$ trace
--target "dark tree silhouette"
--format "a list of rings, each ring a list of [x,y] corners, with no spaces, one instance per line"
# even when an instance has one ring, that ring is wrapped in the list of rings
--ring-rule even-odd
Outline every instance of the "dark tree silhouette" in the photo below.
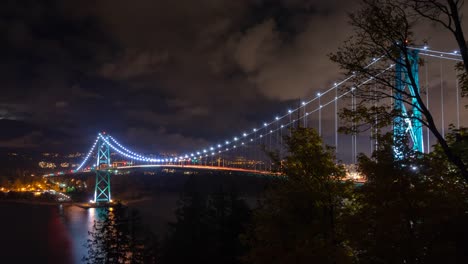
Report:
[[[157,238],[150,232],[142,227],[141,220],[138,213],[134,210],[130,210],[120,204],[110,208],[96,208],[98,216],[101,220],[94,220],[93,230],[89,232],[89,238],[86,245],[88,252],[88,256],[83,257],[83,261],[87,263],[99,264],[124,263],[156,263],[158,249]]]
[[[404,158],[400,159],[394,159],[394,143],[391,135],[386,135],[379,139],[381,143],[371,158],[361,155],[359,159],[359,169],[367,178],[367,182],[356,191],[350,212],[346,217],[345,224],[349,243],[360,263],[468,263],[468,256],[464,253],[468,242],[468,229],[465,224],[468,219],[468,194],[465,182],[459,178],[455,170],[447,170],[448,159],[440,152],[427,155],[415,153],[404,144],[401,144],[400,152]]]
[[[286,138],[285,142],[290,154],[283,163],[284,172],[286,176],[271,187],[261,201],[260,206],[254,213],[254,219],[252,228],[245,236],[245,240],[251,250],[244,259],[249,263],[346,263],[351,263],[350,252],[342,232],[342,217],[346,211],[345,201],[351,197],[352,184],[344,180],[345,173],[342,167],[336,165],[332,149],[324,146],[319,136],[315,130],[300,127],[293,130],[291,136]]]
[[[226,193],[223,191],[210,195],[206,195],[199,192],[190,191],[183,194],[179,202],[179,207],[176,212],[176,221],[170,224],[170,229],[163,243],[161,263],[239,263],[239,259],[245,252],[245,248],[241,243],[239,239],[239,235],[244,232],[245,227],[249,221],[250,217],[250,210],[244,201],[240,199],[234,192]]]

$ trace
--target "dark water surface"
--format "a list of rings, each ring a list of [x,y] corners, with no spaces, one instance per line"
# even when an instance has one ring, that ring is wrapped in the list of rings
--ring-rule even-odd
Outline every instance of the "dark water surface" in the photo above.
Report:
[[[88,232],[92,227],[95,215],[95,209],[86,210],[75,206],[57,205],[42,205],[8,202],[0,202],[0,234],[1,258],[0,263],[50,263],[54,264],[69,263],[81,263],[82,257],[86,254],[87,250],[83,245],[86,243]]]
[[[70,205],[43,205],[0,201],[0,264],[35,263],[67,264],[82,263],[82,258],[87,255],[86,242],[88,238],[88,231],[92,231],[94,220],[102,220],[103,215],[99,213],[99,209],[85,209]],[[159,238],[166,231],[167,223],[175,220],[174,211],[177,207],[178,194],[170,193],[163,193],[150,198],[130,203],[129,207],[139,211],[143,224],[149,227]],[[250,206],[254,206],[256,200],[253,196],[245,199]]]
[[[0,201],[0,264],[19,263],[47,263],[58,264],[83,263],[82,258],[88,254],[85,246],[88,236],[88,231],[92,231],[94,220],[104,217],[99,213],[99,209],[85,209],[70,205],[43,205]],[[156,234],[164,231],[167,222],[173,220],[173,212],[179,195],[164,195],[132,204],[132,208],[138,209],[142,217],[143,222],[149,226]]]

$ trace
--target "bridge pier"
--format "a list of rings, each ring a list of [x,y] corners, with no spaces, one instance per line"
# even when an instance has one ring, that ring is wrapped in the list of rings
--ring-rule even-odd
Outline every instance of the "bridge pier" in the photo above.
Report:
[[[95,188],[94,197],[94,203],[108,203],[112,202],[111,195],[111,191],[110,182],[111,178],[109,170],[111,162],[110,159],[110,151],[108,142],[110,137],[103,132],[102,134],[99,134],[98,145],[98,152],[95,172],[96,176]]]
[[[94,203],[104,202],[107,203],[112,202],[111,195],[111,189],[110,182],[111,178],[110,173],[108,170],[95,170],[96,175],[96,179],[94,197]]]
[[[395,146],[397,146],[399,141],[409,134],[412,142],[412,149],[417,152],[424,153],[423,136],[423,130],[421,121],[422,117],[420,104],[414,96],[420,94],[419,79],[419,50],[410,50],[408,56],[411,66],[411,73],[404,67],[405,63],[404,59],[401,57],[396,65],[396,71],[395,82],[396,90],[394,108],[397,112],[401,113],[401,116],[394,117],[393,124],[393,129]],[[406,110],[403,94],[406,93],[414,97],[411,99],[411,109]],[[397,159],[401,159],[401,153],[395,148],[395,156]],[[415,82],[416,86],[413,86],[410,80],[410,74]]]

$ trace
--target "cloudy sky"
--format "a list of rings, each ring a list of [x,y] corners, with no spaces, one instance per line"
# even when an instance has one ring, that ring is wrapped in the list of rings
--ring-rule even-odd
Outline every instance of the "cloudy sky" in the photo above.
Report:
[[[308,98],[342,77],[337,66],[329,61],[327,54],[336,50],[351,32],[346,13],[356,8],[356,1],[322,0],[238,0],[234,1],[208,0],[140,0],[136,1],[116,0],[87,1],[77,0],[60,1],[46,0],[5,0],[0,3],[0,29],[2,36],[0,43],[0,147],[17,148],[45,148],[85,151],[99,131],[107,131],[138,150],[149,152],[157,150],[174,151],[204,146],[257,125],[264,120],[284,112],[300,98]],[[445,36],[431,24],[420,33],[440,50],[456,47],[449,36]]]

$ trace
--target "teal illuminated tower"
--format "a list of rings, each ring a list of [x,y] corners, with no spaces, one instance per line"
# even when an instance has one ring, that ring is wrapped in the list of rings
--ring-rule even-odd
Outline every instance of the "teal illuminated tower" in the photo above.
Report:
[[[416,151],[423,153],[424,151],[423,138],[423,129],[422,129],[420,105],[415,96],[420,94],[419,79],[418,55],[419,51],[415,50],[408,50],[408,57],[411,69],[410,73],[405,66],[406,60],[400,57],[396,65],[396,78],[395,82],[396,90],[394,108],[400,115],[394,118],[393,123],[394,140],[397,145],[396,141],[409,136],[410,141],[412,144],[411,148]],[[395,146],[395,155],[397,159],[402,157],[400,153],[399,155],[396,145]],[[406,108],[404,100],[412,104],[407,104],[411,109]],[[413,87],[410,77],[412,77],[416,85]],[[404,96],[404,94],[408,94],[411,96]]]
[[[97,153],[98,153],[97,157],[96,170],[95,168],[96,178],[94,200],[95,203],[102,202],[111,202],[110,174],[109,169],[111,164],[110,157],[110,152],[108,143],[109,137],[103,132],[99,137],[97,144],[98,148]]]

